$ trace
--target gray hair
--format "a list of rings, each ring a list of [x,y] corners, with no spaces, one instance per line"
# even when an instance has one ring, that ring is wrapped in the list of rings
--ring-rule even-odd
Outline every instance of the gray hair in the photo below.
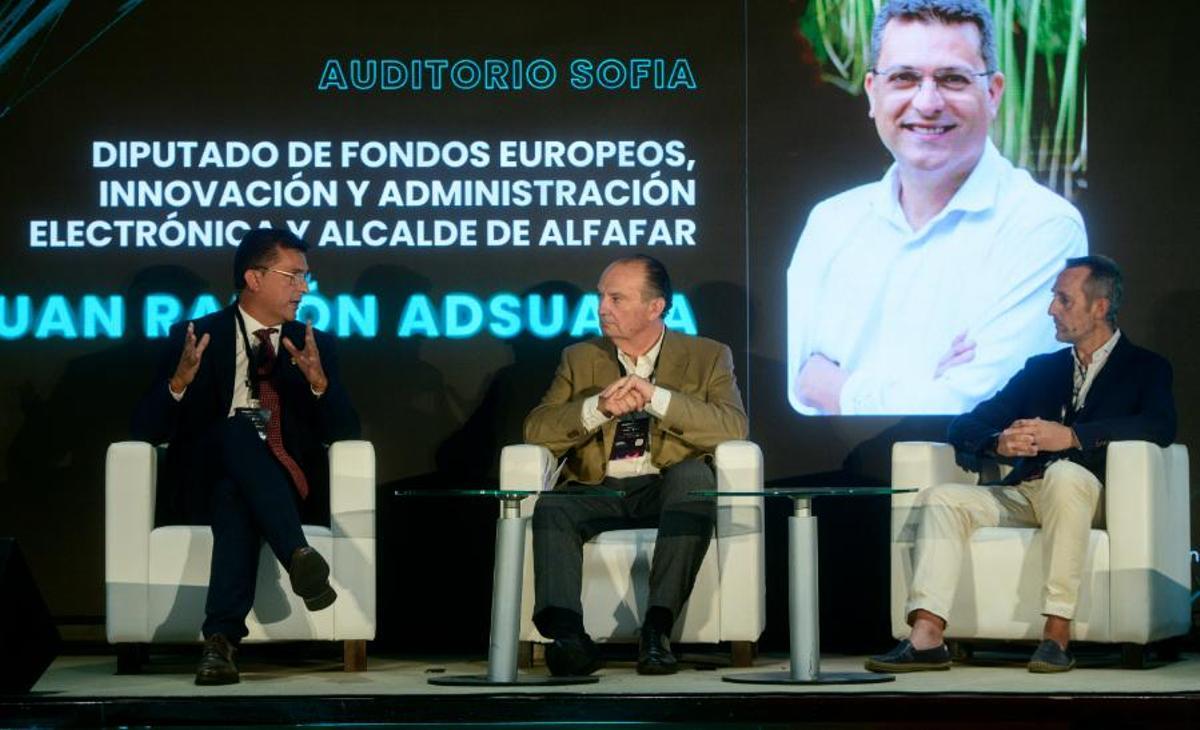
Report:
[[[997,71],[995,31],[992,16],[986,5],[979,0],[889,0],[879,11],[875,18],[871,35],[870,64],[872,69],[877,65],[884,30],[888,22],[895,19],[927,23],[936,22],[947,24],[973,23],[980,32],[980,54],[988,72]]]
[[[1117,317],[1123,298],[1123,277],[1121,269],[1113,259],[1099,254],[1085,256],[1066,259],[1066,268],[1084,267],[1089,270],[1089,276],[1083,283],[1083,289],[1089,303],[1099,298],[1107,299],[1109,303],[1106,317],[1108,324],[1115,329],[1117,322]]]

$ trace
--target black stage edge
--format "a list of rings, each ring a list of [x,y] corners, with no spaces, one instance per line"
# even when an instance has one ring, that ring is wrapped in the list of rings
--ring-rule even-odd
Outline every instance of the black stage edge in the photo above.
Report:
[[[685,727],[751,726],[764,728],[838,725],[842,727],[1033,727],[1111,727],[1200,728],[1200,690],[1195,693],[1171,695],[1117,694],[1092,695],[966,694],[804,694],[759,693],[711,695],[542,694],[394,695],[339,697],[138,698],[56,699],[50,696],[0,697],[0,725],[54,727],[187,726],[348,725],[368,724],[405,726],[470,724],[512,727],[531,722],[546,727],[587,723],[591,726],[652,724]]]

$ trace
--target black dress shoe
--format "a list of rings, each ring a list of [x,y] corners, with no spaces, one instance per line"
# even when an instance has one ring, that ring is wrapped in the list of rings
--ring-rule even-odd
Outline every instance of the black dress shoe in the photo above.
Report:
[[[675,673],[678,668],[676,659],[671,650],[668,636],[657,628],[650,625],[644,625],[641,631],[637,669],[638,674],[647,675],[665,675]]]
[[[1049,639],[1044,639],[1035,651],[1027,665],[1028,671],[1035,673],[1052,673],[1065,672],[1074,668],[1076,663],[1073,654],[1059,645],[1056,641]]]
[[[908,639],[904,639],[887,654],[869,657],[865,662],[865,668],[873,672],[892,673],[938,670],[949,670],[951,663],[949,651],[944,643],[931,649],[919,650],[915,649]]]
[[[228,641],[224,635],[218,633],[211,636],[206,639],[203,647],[201,659],[197,667],[195,678],[195,685],[222,685],[238,683],[240,678],[235,662],[237,648]]]
[[[292,555],[289,568],[289,574],[293,591],[304,600],[307,610],[314,611],[324,609],[334,602],[336,595],[328,580],[330,571],[327,562],[313,547],[305,546],[296,549]]]
[[[584,634],[557,639],[546,647],[546,664],[553,676],[586,676],[597,670],[602,664],[598,648],[588,635]]]

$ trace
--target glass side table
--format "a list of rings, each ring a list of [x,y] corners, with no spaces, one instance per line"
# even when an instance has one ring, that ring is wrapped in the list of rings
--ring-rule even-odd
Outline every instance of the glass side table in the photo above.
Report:
[[[500,500],[500,514],[497,520],[488,664],[487,675],[460,675],[429,678],[428,683],[435,685],[472,686],[561,685],[596,683],[599,679],[594,676],[567,677],[518,675],[517,664],[526,527],[529,518],[520,516],[520,502],[527,497],[551,492],[548,490],[449,489],[402,489],[393,491],[394,497],[418,497],[492,498]],[[624,491],[597,488],[581,492],[553,492],[559,496],[623,497]]]
[[[882,487],[814,488],[765,488],[760,492],[700,490],[690,493],[697,496],[749,496],[769,498],[790,498],[795,509],[789,520],[789,546],[788,550],[789,584],[790,672],[756,672],[725,675],[722,680],[735,683],[764,684],[841,684],[886,682],[895,680],[894,675],[869,672],[820,672],[817,519],[811,512],[811,500],[816,497],[851,497],[887,495],[917,491],[913,489],[895,489]]]

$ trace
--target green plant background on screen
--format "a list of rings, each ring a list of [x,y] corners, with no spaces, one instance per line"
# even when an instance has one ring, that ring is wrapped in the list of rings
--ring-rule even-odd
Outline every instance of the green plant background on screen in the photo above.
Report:
[[[1076,198],[1087,184],[1086,0],[986,0],[995,20],[998,69],[1007,77],[1003,103],[993,126],[993,138],[1003,155],[1070,200]],[[811,0],[800,20],[800,30],[813,46],[824,80],[856,95],[863,93],[863,80],[868,70],[871,27],[882,0]]]

